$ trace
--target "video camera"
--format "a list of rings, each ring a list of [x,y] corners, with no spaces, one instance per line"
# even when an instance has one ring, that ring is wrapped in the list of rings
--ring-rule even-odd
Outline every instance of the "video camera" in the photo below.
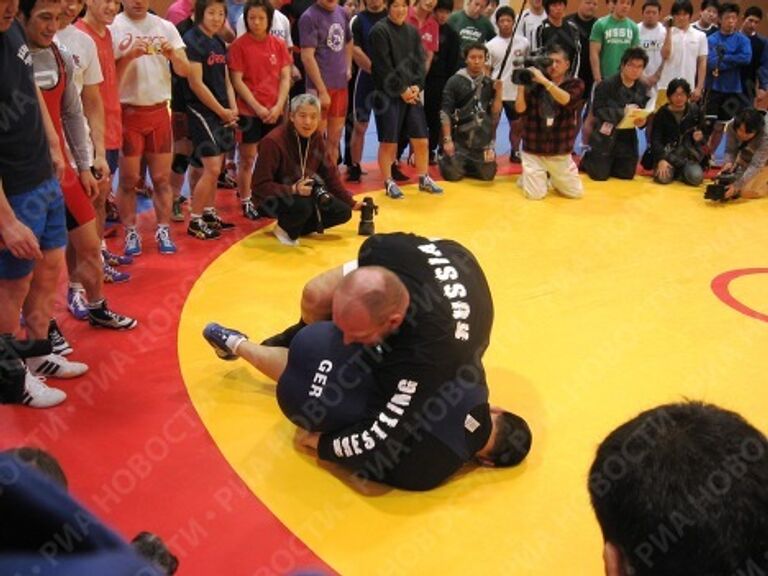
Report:
[[[549,56],[543,55],[536,55],[514,60],[512,61],[515,68],[512,72],[511,79],[512,83],[517,85],[530,86],[533,84],[533,74],[526,68],[535,67],[544,72],[551,66],[553,61]]]
[[[726,198],[725,194],[728,188],[740,178],[741,173],[737,171],[722,173],[714,179],[712,184],[707,185],[705,190],[704,197],[707,200],[722,202],[725,202],[736,199],[738,195],[731,198]]]

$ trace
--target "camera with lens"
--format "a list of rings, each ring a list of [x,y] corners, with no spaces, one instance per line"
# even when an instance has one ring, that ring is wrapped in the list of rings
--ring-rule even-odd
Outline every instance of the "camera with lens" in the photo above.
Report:
[[[374,202],[373,198],[369,197],[365,197],[362,202],[360,223],[358,229],[358,234],[364,236],[374,235],[375,231],[374,216],[378,214],[378,207]]]
[[[325,183],[319,175],[314,175],[312,178],[312,196],[319,207],[323,208],[329,206],[333,199],[333,197],[327,189]]]
[[[735,171],[733,172],[722,173],[715,178],[712,184],[707,185],[704,196],[705,199],[714,201],[725,202],[732,199],[736,199],[737,195],[732,198],[726,198],[725,194],[728,188],[740,178],[741,174],[740,172]]]
[[[544,72],[551,66],[553,61],[550,57],[543,55],[537,56],[530,56],[525,58],[513,60],[513,64],[516,68],[512,71],[511,80],[515,85],[531,86],[533,83],[533,75],[531,71],[526,68],[535,67]]]

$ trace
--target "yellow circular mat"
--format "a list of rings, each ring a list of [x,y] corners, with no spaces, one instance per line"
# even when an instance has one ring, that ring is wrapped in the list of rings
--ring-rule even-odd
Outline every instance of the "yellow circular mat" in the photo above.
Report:
[[[728,305],[712,289],[713,280],[726,272],[766,266],[768,201],[719,206],[705,205],[700,191],[677,185],[660,187],[641,177],[635,182],[586,183],[586,198],[575,202],[552,195],[542,202],[526,201],[510,177],[491,185],[472,182],[445,185],[445,195],[436,198],[405,187],[407,199],[397,202],[375,195],[381,209],[376,222],[378,232],[402,230],[457,239],[476,253],[489,278],[497,309],[491,345],[485,358],[493,402],[525,416],[534,431],[534,446],[526,463],[515,470],[470,470],[430,493],[410,493],[394,490],[357,491],[338,470],[329,470],[293,446],[294,428],[282,418],[274,400],[274,385],[242,361],[228,363],[217,359],[200,335],[208,320],[239,328],[258,341],[297,321],[300,292],[306,278],[353,258],[363,238],[356,235],[357,219],[320,237],[302,239],[300,248],[281,247],[270,233],[260,230],[232,247],[207,268],[191,291],[179,326],[179,358],[184,379],[196,409],[229,463],[257,496],[308,546],[341,574],[497,574],[538,575],[602,573],[602,543],[586,492],[586,474],[597,444],[614,427],[648,406],[689,398],[711,401],[740,412],[760,428],[768,416],[768,397],[764,377],[768,368],[768,323],[735,308],[734,301],[757,313],[768,314],[768,273],[734,274],[724,290],[734,300]]]

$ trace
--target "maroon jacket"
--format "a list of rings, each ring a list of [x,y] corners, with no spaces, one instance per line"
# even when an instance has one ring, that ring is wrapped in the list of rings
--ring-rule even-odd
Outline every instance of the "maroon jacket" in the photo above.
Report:
[[[290,122],[277,127],[260,141],[258,155],[252,179],[252,191],[259,198],[264,199],[275,196],[291,196],[293,184],[302,178],[318,174],[324,181],[329,192],[350,206],[354,206],[355,202],[351,194],[343,185],[337,167],[329,164],[325,151],[325,142],[318,130],[310,138],[305,174],[301,174],[301,164],[299,153],[298,135]]]

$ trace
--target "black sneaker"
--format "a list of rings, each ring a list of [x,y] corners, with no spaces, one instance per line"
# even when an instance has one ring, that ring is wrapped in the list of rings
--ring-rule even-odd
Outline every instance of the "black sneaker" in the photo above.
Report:
[[[404,182],[410,180],[408,176],[401,171],[397,162],[394,162],[391,167],[391,176],[395,181],[400,182]]]
[[[510,163],[519,164],[522,162],[521,156],[520,155],[518,151],[511,151],[510,154],[510,158],[509,156]]]
[[[187,230],[187,234],[196,238],[203,240],[219,239],[221,235],[220,231],[211,227],[202,219],[195,219],[190,221]]]
[[[354,164],[347,167],[346,173],[346,178],[348,182],[353,182],[357,183],[361,181],[362,170],[359,164]]]
[[[223,221],[216,212],[205,212],[202,217],[203,222],[211,228],[215,230],[222,231],[228,231],[234,229],[235,225],[232,223]]]
[[[53,354],[64,356],[72,353],[73,349],[64,336],[59,328],[55,319],[51,318],[49,322],[48,331],[48,339],[51,345]]]
[[[255,207],[251,199],[241,202],[241,207],[243,216],[250,220],[258,220],[261,216]]]
[[[217,188],[230,189],[237,189],[237,183],[228,173],[223,173],[219,175],[217,183]]]
[[[108,309],[105,299],[99,308],[89,308],[88,315],[88,320],[91,326],[106,328],[117,330],[126,330],[135,328],[138,323],[135,319],[114,312]]]

